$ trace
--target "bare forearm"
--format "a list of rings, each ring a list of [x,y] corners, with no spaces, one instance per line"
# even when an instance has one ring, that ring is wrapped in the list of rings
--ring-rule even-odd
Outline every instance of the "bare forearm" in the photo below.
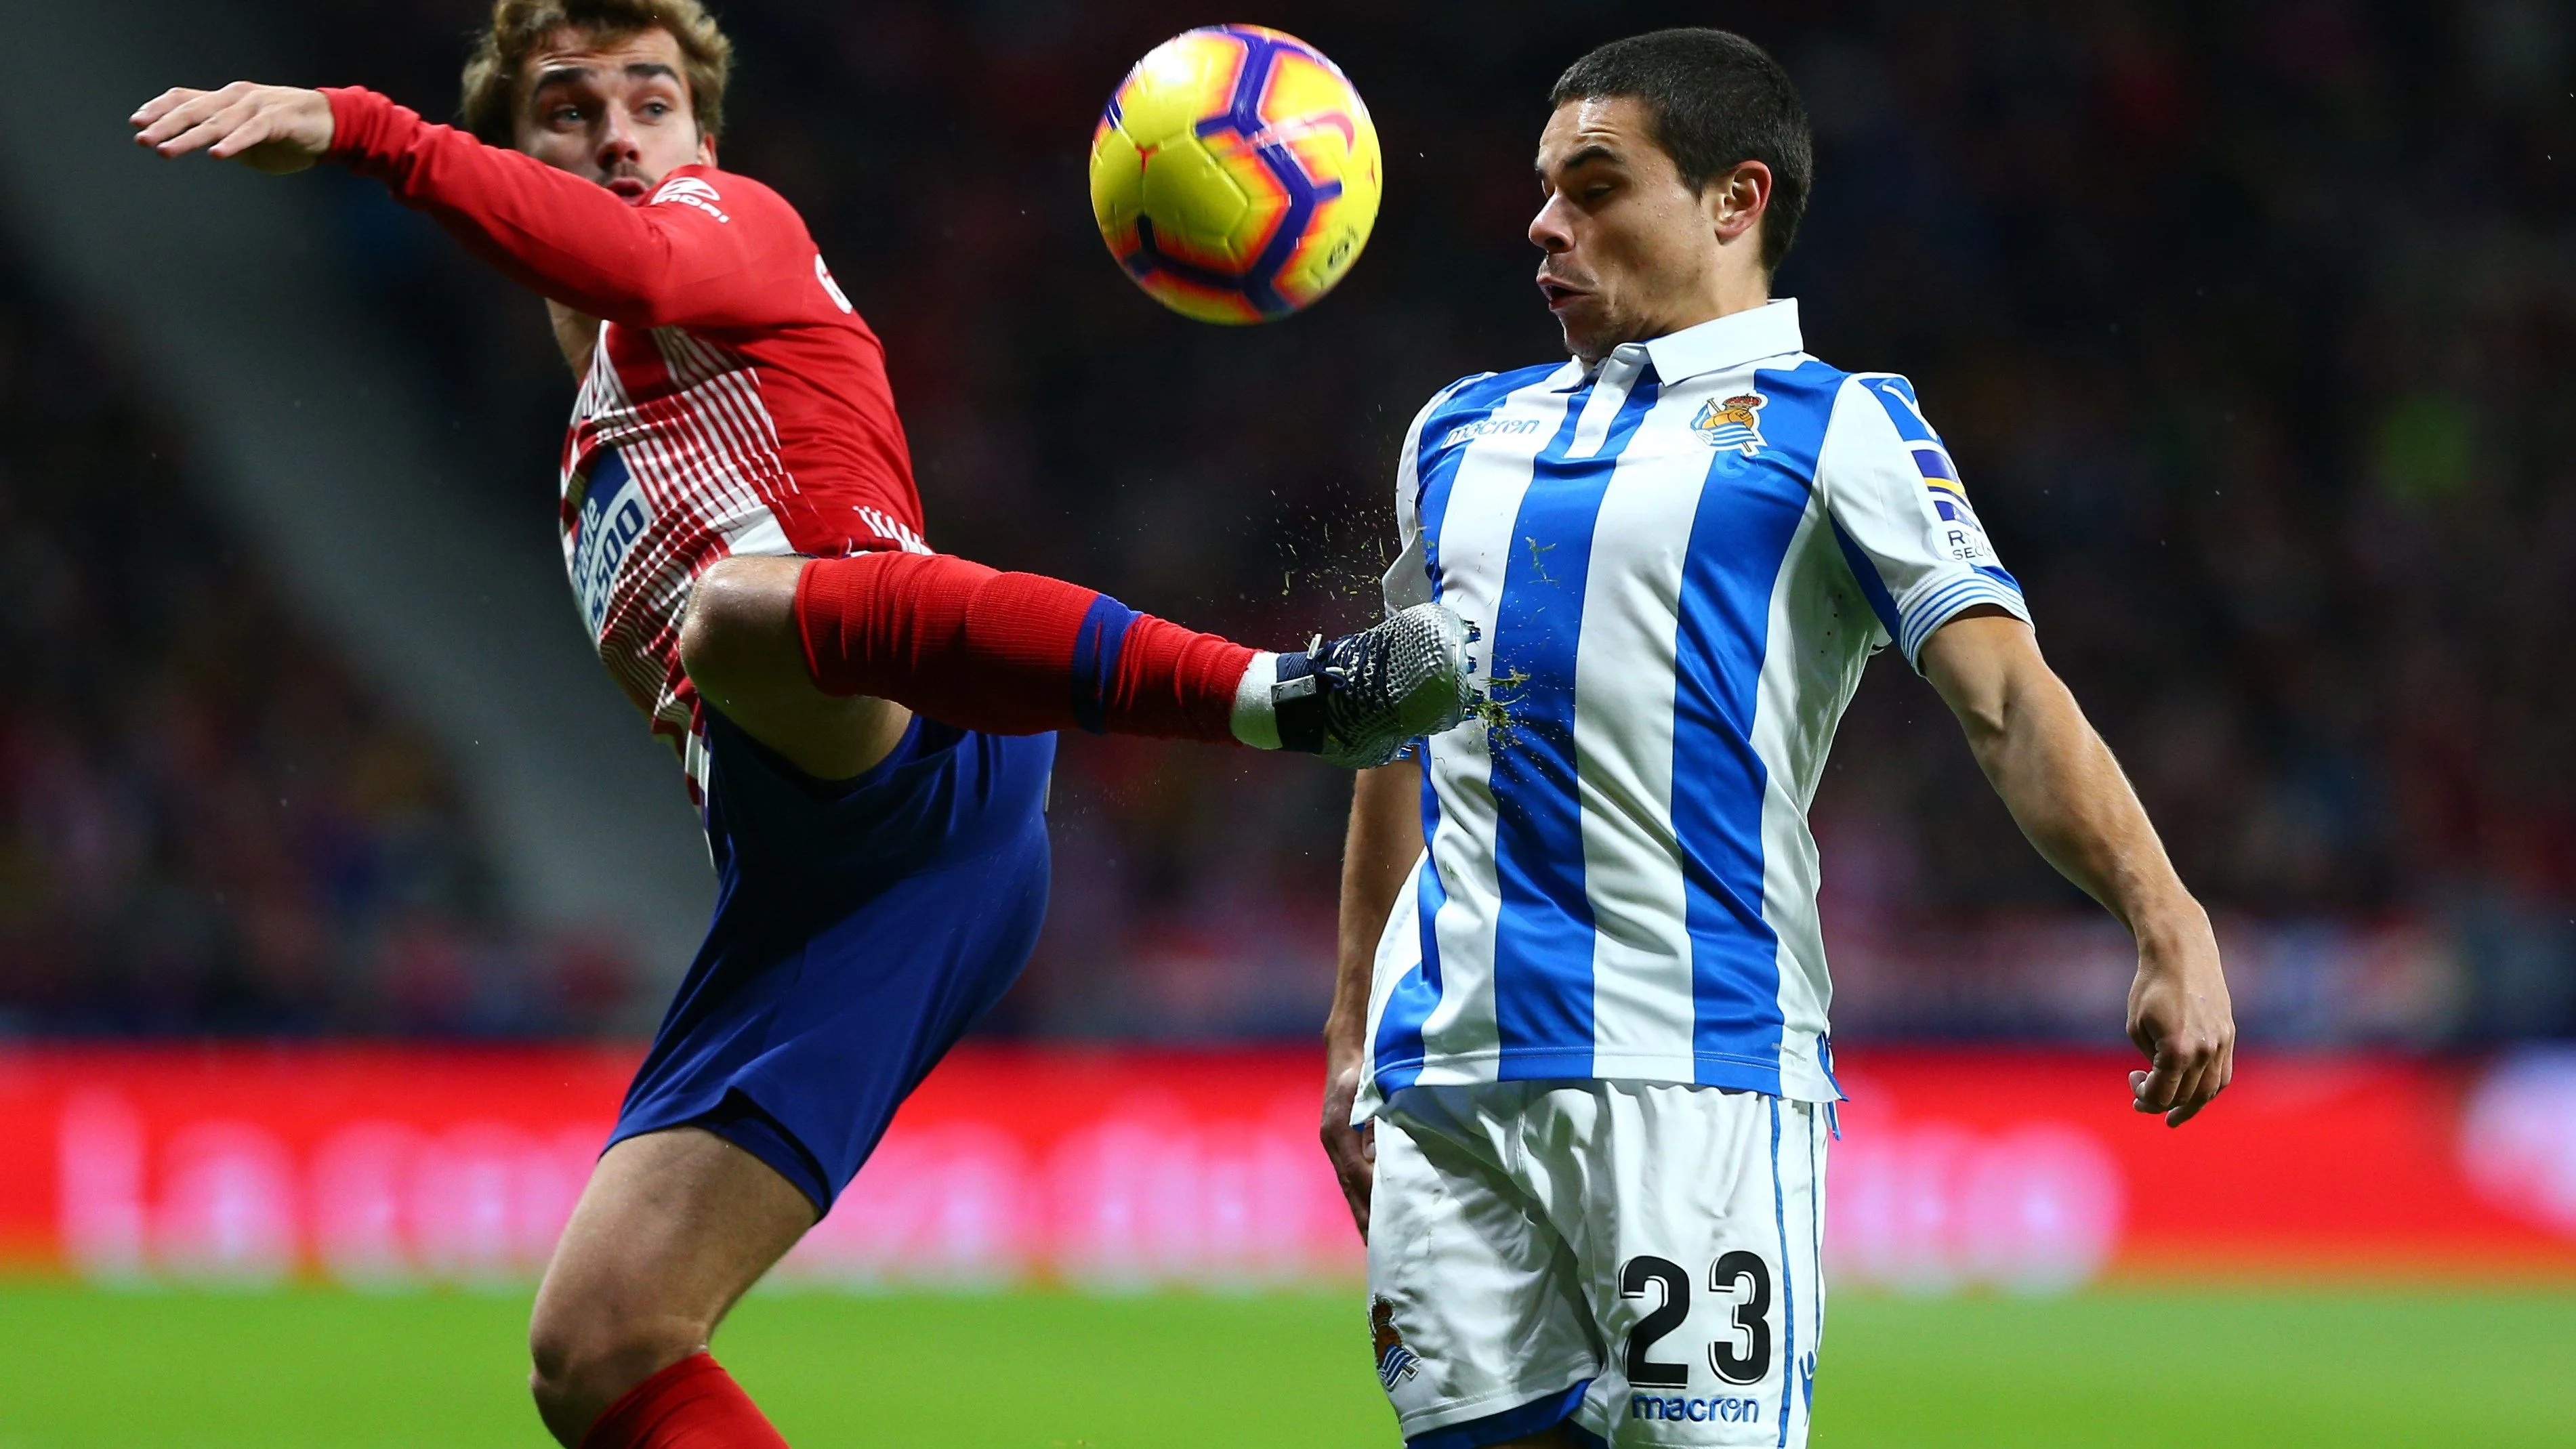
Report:
[[[2130,1074],[2134,1105],[2178,1127],[2209,1103],[2231,1078],[2234,1028],[2227,988],[2209,919],[2178,878],[2132,787],[2061,681],[2045,664],[2026,625],[2011,617],[1963,616],[1938,630],[1921,650],[1924,672],[1957,715],[1978,761],[2029,839],[2047,860],[2129,926],[2139,945],[2139,968],[2129,995],[2127,1033],[2152,1064]]]
[[[2202,919],[2199,908],[2181,882],[2134,791],[2108,748],[2055,675],[2015,681],[2006,694],[2002,719],[1990,730],[1971,729],[1971,743],[1981,767],[2026,835],[2046,860],[2137,934],[2185,927]]]
[[[1362,772],[1357,776],[1343,862],[1338,937],[1336,990],[1326,1029],[1327,1049],[1356,1051],[1365,1023],[1375,950],[1384,925],[1423,842],[1416,795],[1420,778],[1417,767],[1406,761]]]

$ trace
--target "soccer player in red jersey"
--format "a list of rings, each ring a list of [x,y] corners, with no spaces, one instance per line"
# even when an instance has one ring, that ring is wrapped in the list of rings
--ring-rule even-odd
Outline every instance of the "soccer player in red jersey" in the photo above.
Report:
[[[561,461],[560,528],[576,600],[605,665],[684,761],[721,878],[716,913],[543,1280],[532,1325],[533,1388],[544,1422],[566,1446],[714,1449],[782,1441],[705,1348],[724,1312],[826,1211],[879,1139],[896,1105],[1016,974],[1033,944],[1047,889],[1044,793],[1059,727],[1301,749],[1350,766],[1383,763],[1408,739],[1450,727],[1467,705],[1462,623],[1430,604],[1307,652],[1268,654],[1134,612],[1105,594],[932,553],[877,340],[835,281],[794,209],[767,187],[715,165],[730,47],[697,0],[501,0],[466,74],[465,131],[431,124],[374,92],[249,85],[166,92],[134,113],[138,141],[169,157],[196,151],[282,173],[329,158],[375,179],[548,301],[557,337],[582,382]]]

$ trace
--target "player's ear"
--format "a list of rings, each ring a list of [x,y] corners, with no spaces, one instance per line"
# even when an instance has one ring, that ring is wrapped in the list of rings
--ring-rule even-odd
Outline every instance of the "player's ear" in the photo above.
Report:
[[[695,164],[712,167],[717,164],[715,138],[701,130]]]
[[[1757,160],[1747,160],[1710,179],[1699,193],[1703,210],[1719,242],[1733,242],[1755,226],[1766,207],[1773,188],[1773,176],[1767,164]]]

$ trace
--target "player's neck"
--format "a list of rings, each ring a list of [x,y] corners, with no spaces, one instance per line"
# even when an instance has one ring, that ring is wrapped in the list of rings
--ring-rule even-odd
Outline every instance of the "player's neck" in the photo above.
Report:
[[[1712,285],[1703,293],[1684,299],[1675,299],[1674,304],[1655,313],[1631,334],[1599,345],[1599,355],[1588,355],[1579,349],[1574,355],[1588,368],[1595,365],[1619,344],[1649,342],[1725,316],[1766,306],[1771,300],[1767,278],[1756,270],[1748,275],[1733,275],[1712,279]]]
[[[1704,291],[1673,311],[1666,325],[1653,336],[1667,335],[1726,316],[1762,307],[1771,301],[1768,277],[1757,268],[1727,268],[1711,278]]]

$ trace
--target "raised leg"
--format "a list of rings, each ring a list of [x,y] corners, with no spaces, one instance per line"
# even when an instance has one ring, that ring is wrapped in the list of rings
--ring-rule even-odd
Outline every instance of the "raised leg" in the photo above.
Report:
[[[818,689],[807,667],[795,611],[796,582],[803,559],[775,557],[738,557],[717,562],[695,584],[679,641],[682,662],[697,690],[743,731],[816,780],[844,780],[862,773],[885,757],[901,739],[912,711],[888,700],[861,695],[835,696]]]
[[[1112,597],[1046,576],[1001,572],[954,556],[872,552],[833,560],[738,556],[714,564],[698,579],[681,635],[681,656],[699,690],[749,733],[814,776],[845,779],[877,761],[899,740],[909,709],[960,728],[1004,736],[1068,730],[1285,748],[1358,769],[1389,762],[1409,739],[1451,729],[1474,702],[1467,649],[1474,632],[1442,605],[1425,603],[1309,651],[1273,655],[1132,610]]]

